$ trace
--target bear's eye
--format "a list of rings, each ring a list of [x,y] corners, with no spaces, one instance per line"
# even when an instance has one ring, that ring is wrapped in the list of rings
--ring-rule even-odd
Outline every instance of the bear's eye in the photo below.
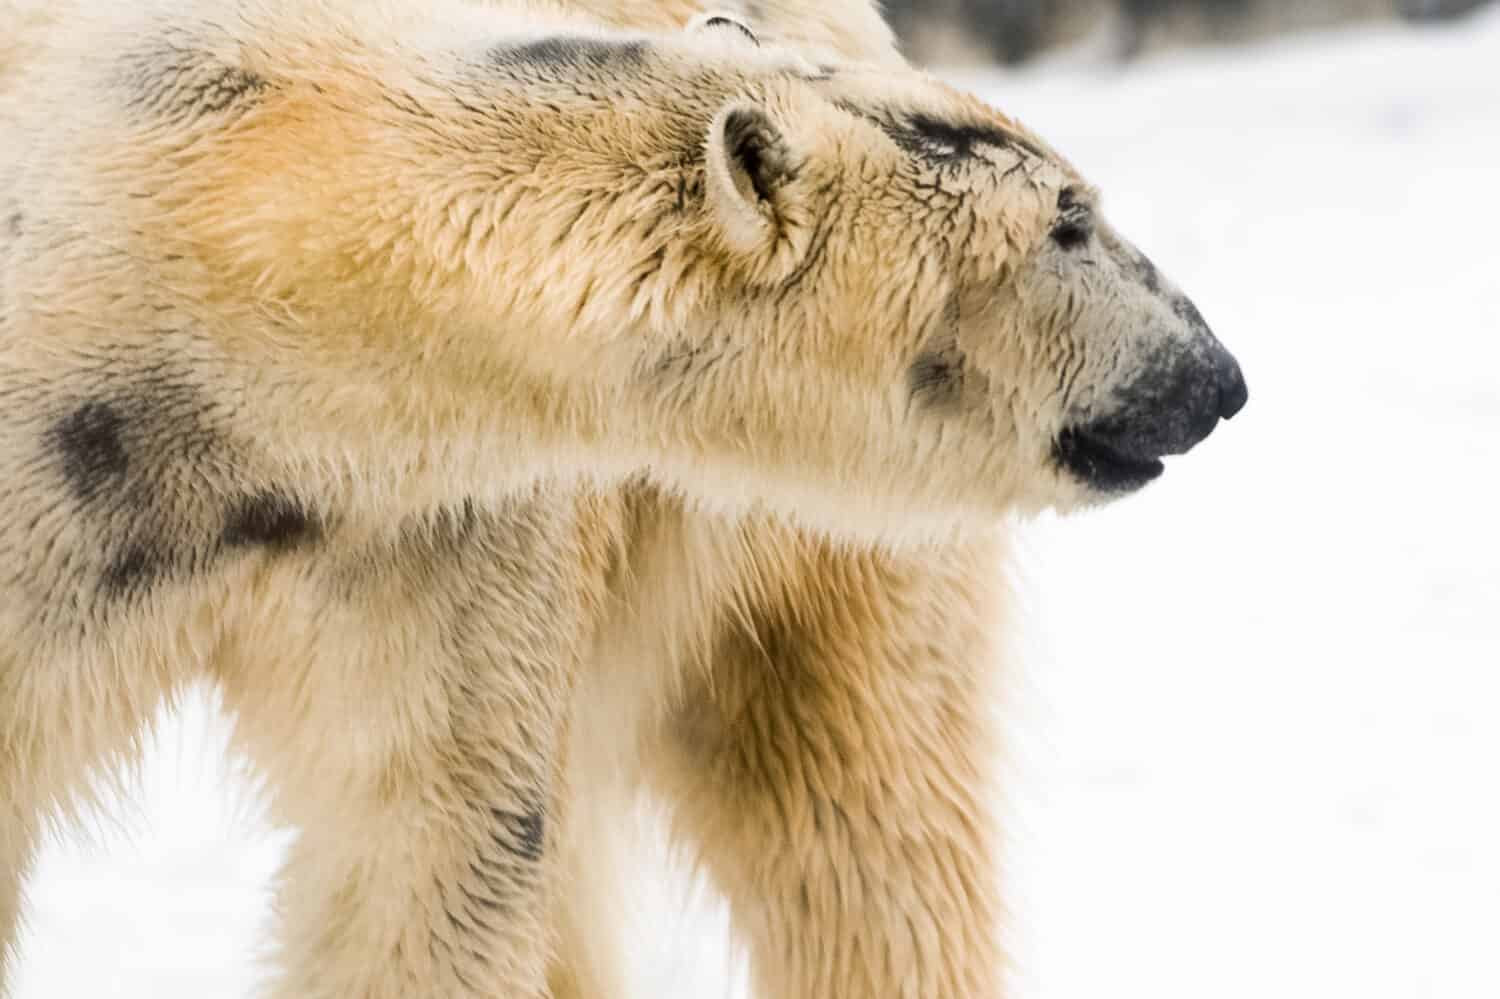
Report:
[[[1080,248],[1087,244],[1092,235],[1093,225],[1092,213],[1088,205],[1082,201],[1080,194],[1071,187],[1060,192],[1058,199],[1059,216],[1051,232],[1051,237],[1063,250],[1072,251]]]

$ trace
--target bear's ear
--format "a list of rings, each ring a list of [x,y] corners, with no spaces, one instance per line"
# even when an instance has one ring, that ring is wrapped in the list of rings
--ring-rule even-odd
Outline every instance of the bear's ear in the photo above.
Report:
[[[753,255],[773,251],[788,224],[789,188],[794,173],[792,152],[783,132],[762,109],[747,103],[736,103],[722,110],[712,121],[708,138],[705,177],[707,207],[727,245],[737,253]]]

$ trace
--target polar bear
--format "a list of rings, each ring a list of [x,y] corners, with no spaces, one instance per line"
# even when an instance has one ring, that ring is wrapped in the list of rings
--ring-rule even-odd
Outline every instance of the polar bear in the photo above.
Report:
[[[870,11],[840,25],[783,2],[706,18],[668,3],[621,17],[606,5],[309,0],[80,0],[64,8],[0,5],[0,193],[0,942],[13,936],[20,881],[47,813],[75,803],[92,768],[127,757],[155,705],[198,676],[217,682],[237,720],[236,740],[269,775],[276,814],[302,831],[284,871],[278,997],[618,995],[608,927],[609,835],[631,787],[651,788],[728,899],[765,996],[995,996],[999,978],[983,691],[1000,600],[989,582],[1003,514],[1097,503],[1139,488],[1246,402],[1244,378],[1191,303],[1101,218],[1095,192],[1058,153],[1000,112],[903,66]]]

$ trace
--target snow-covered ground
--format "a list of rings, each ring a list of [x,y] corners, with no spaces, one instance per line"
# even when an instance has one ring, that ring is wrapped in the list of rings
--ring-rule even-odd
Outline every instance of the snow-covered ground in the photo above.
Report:
[[[1102,513],[1027,527],[1022,586],[1031,610],[1006,714],[1014,725],[1006,791],[1011,946],[1017,999],[1305,997],[1492,999],[1500,995],[1500,380],[1500,11],[1465,24],[1419,32],[1391,27],[1234,52],[1196,52],[1122,71],[1058,64],[1019,77],[971,76],[962,81],[1030,122],[1104,188],[1111,217],[1191,293],[1246,367],[1252,406],[1146,494]],[[19,998],[247,996],[280,842],[265,828],[249,786],[221,757],[221,726],[203,701],[195,701],[159,738],[129,809],[85,843],[74,829],[47,851],[32,881]],[[644,875],[631,943],[642,997],[740,996],[720,911],[700,898],[684,908],[682,881]]]

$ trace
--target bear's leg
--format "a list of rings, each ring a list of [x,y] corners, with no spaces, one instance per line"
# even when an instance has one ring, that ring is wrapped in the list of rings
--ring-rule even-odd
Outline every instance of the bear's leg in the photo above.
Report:
[[[647,763],[672,812],[675,832],[687,839],[728,898],[737,932],[748,941],[758,995],[780,999],[991,999],[999,995],[1002,967],[997,938],[996,864],[986,777],[994,762],[985,678],[997,667],[993,647],[999,568],[994,545],[981,543],[908,558],[839,552],[814,544],[771,583],[777,591],[749,604],[746,624],[725,624],[705,678],[690,690],[668,727],[660,755]]]
[[[423,997],[540,999],[545,994],[546,918],[552,866],[547,859],[546,806],[492,787],[470,801],[457,799],[466,794],[437,776],[428,787],[421,779],[393,781],[381,791],[392,796],[387,808],[358,810],[329,799],[330,816],[306,820],[282,874],[279,978],[271,994],[279,999],[401,999]],[[496,778],[476,765],[464,778],[492,786]]]
[[[450,673],[452,687],[422,692],[426,702],[408,703],[395,685],[382,711],[364,704],[323,732],[279,726],[281,745],[260,745],[254,755],[268,764],[276,816],[297,828],[298,836],[281,875],[277,999],[490,999],[543,997],[549,912],[557,867],[553,854],[561,808],[552,763],[559,740],[546,730],[558,722],[535,709],[548,691],[486,684],[487,672],[502,676],[506,664],[494,663],[453,677],[436,649],[431,660],[408,661],[411,672]],[[328,745],[338,737],[362,744],[347,753]]]
[[[551,498],[537,510],[500,518],[471,508],[411,527],[404,538],[382,541],[311,571],[296,567],[257,588],[276,597],[230,641],[217,666],[241,745],[266,772],[275,817],[298,831],[283,873],[279,898],[278,999],[533,999],[543,996],[563,812],[562,766],[584,608],[578,581],[584,576],[560,503]]]

